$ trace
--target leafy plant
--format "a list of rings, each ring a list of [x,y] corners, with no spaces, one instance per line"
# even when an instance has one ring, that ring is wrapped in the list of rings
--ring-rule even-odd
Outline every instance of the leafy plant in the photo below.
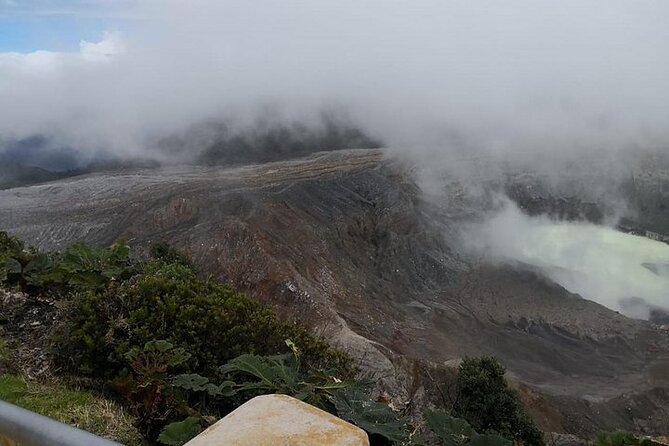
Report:
[[[232,386],[234,393],[249,393],[253,396],[259,394],[273,393],[286,394],[333,413],[365,430],[373,437],[380,437],[386,442],[402,442],[407,439],[405,422],[386,404],[374,401],[369,396],[363,383],[339,380],[325,370],[310,367],[301,368],[299,351],[291,341],[285,341],[293,350],[293,354],[270,356],[242,355],[232,360],[220,369],[223,374],[237,383]]]
[[[129,259],[130,248],[124,243],[117,243],[108,248],[94,247],[83,243],[79,243],[69,247],[65,252],[57,268],[69,286],[84,288],[96,288],[104,286],[111,280],[120,280],[129,278],[132,274]]]
[[[234,388],[235,383],[231,381],[225,381],[219,385],[213,383],[207,378],[197,374],[183,374],[175,376],[172,380],[172,386],[192,392],[203,392],[212,397],[232,397],[236,392]]]
[[[337,416],[356,425],[366,431],[373,440],[376,435],[392,443],[404,443],[407,439],[407,422],[386,404],[372,400],[366,392],[359,386],[349,386],[338,390],[332,394],[332,400],[336,409]]]
[[[168,372],[173,368],[182,364],[191,356],[181,348],[177,348],[167,340],[148,341],[143,348],[133,348],[125,355],[132,373],[117,378],[114,382],[114,387],[125,399],[132,414],[137,417],[137,425],[149,438],[153,438],[165,423],[185,410],[183,401],[176,397],[172,391]]]
[[[220,368],[221,373],[238,383],[234,387],[235,393],[248,392],[255,394],[277,393],[290,395],[296,398],[323,409],[333,411],[330,402],[333,391],[339,389],[347,387],[350,383],[344,382],[330,375],[326,371],[315,369],[300,370],[299,355],[292,354],[270,356],[242,355],[230,361]]]
[[[191,355],[182,348],[177,348],[169,342],[164,340],[154,340],[146,343],[142,349],[135,347],[128,351],[124,356],[130,361],[130,365],[135,373],[141,376],[151,380],[164,378],[169,368],[177,366],[184,363]]]
[[[132,274],[129,258],[129,247],[123,243],[117,243],[108,248],[93,247],[82,243],[69,246],[63,255],[41,253],[3,232],[0,232],[0,282],[5,282],[10,285],[19,285],[24,291],[35,290],[68,290],[72,288],[97,288],[105,286],[110,280],[120,280],[128,278]]]

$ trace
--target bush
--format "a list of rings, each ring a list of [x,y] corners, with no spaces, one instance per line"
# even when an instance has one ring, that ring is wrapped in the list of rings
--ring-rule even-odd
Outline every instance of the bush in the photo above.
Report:
[[[523,443],[528,446],[539,446],[544,445],[543,435],[525,411],[516,393],[508,387],[504,378],[505,370],[494,357],[485,356],[478,358],[465,358],[460,366],[458,375],[456,379],[456,401],[453,408],[453,416],[466,419],[476,431],[483,433],[497,433],[502,436]]]
[[[67,371],[97,378],[110,378],[119,374],[126,366],[125,355],[133,348],[142,347],[148,342],[159,339],[168,341],[191,355],[181,369],[211,377],[215,376],[217,367],[244,353],[268,355],[289,351],[283,340],[290,338],[301,347],[306,361],[315,364],[329,363],[345,378],[353,374],[348,356],[331,348],[323,341],[311,336],[303,327],[280,321],[269,308],[221,284],[198,279],[191,268],[181,263],[166,263],[153,261],[145,265],[142,271],[128,280],[121,282],[111,281],[103,290],[89,289],[75,293],[67,304],[62,319],[52,338],[53,352],[56,362]]]
[[[326,367],[332,376],[349,379],[355,372],[347,355],[330,347],[326,342],[313,336],[303,327],[281,321],[268,307],[219,283],[199,279],[190,265],[174,251],[167,251],[170,262],[154,260],[142,264],[126,265],[116,280],[99,268],[104,274],[96,274],[86,286],[74,288],[62,305],[61,321],[52,329],[50,342],[53,360],[65,373],[92,378],[100,384],[107,383],[121,396],[136,419],[138,428],[148,439],[156,439],[163,428],[171,422],[203,414],[223,415],[246,400],[213,383],[220,379],[219,366],[243,354],[272,355],[292,351],[284,340],[293,339],[300,346],[306,367]],[[173,435],[184,427],[177,423],[168,431]]]

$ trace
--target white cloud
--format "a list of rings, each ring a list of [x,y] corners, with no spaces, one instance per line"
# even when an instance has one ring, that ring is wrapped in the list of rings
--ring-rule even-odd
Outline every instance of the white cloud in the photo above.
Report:
[[[5,73],[5,78],[8,71],[14,71],[23,74],[42,74],[50,72],[59,68],[71,56],[66,54],[56,52],[44,51],[37,51],[29,53],[20,53],[14,52],[4,53],[0,53],[0,67]]]
[[[280,2],[269,0],[147,0],[127,3],[124,13],[144,17],[143,22],[125,35],[127,47],[119,57],[106,57],[119,48],[113,37],[96,44],[83,43],[79,53],[60,55],[39,52],[22,58],[15,55],[0,55],[0,134],[46,133],[78,145],[93,145],[120,152],[142,150],[148,138],[182,128],[210,116],[252,109],[264,101],[283,103],[290,112],[309,116],[316,108],[333,103],[350,110],[354,117],[396,146],[459,146],[474,150],[581,151],[596,148],[667,147],[669,139],[669,58],[668,2],[661,0],[630,2],[622,0],[564,1],[421,0],[402,2],[382,0],[288,0]],[[42,76],[24,76],[33,69]]]
[[[111,57],[116,56],[124,52],[125,48],[125,44],[120,33],[105,32],[104,37],[100,42],[94,42],[80,41],[80,52],[82,57],[86,60],[95,61],[106,60]]]

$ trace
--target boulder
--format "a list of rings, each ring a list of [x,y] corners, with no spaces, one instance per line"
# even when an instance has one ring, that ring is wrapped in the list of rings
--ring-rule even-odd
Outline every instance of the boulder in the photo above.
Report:
[[[369,441],[366,433],[357,427],[311,405],[285,395],[265,395],[256,397],[239,407],[186,444],[186,446],[343,446],[369,446]]]

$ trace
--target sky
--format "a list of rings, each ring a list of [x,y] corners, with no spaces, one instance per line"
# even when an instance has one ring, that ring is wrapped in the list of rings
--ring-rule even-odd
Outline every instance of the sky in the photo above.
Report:
[[[510,0],[503,2],[488,0],[201,0],[0,0],[0,138],[17,139],[39,134],[83,150],[106,150],[122,156],[146,154],[152,142],[168,133],[181,132],[203,120],[224,118],[246,123],[262,110],[274,107],[286,119],[310,120],[320,108],[334,107],[347,112],[368,131],[391,145],[421,154],[424,147],[505,153],[512,150],[528,153],[579,153],[593,149],[614,151],[669,146],[669,118],[669,3],[664,0]]]
[[[94,41],[102,36],[105,31],[113,30],[118,31],[128,29],[138,19],[130,13],[131,3],[120,0],[116,1],[38,0],[0,0],[0,52],[17,52],[26,53],[40,50],[53,51],[77,51],[80,41]],[[109,4],[117,4],[111,9]]]

